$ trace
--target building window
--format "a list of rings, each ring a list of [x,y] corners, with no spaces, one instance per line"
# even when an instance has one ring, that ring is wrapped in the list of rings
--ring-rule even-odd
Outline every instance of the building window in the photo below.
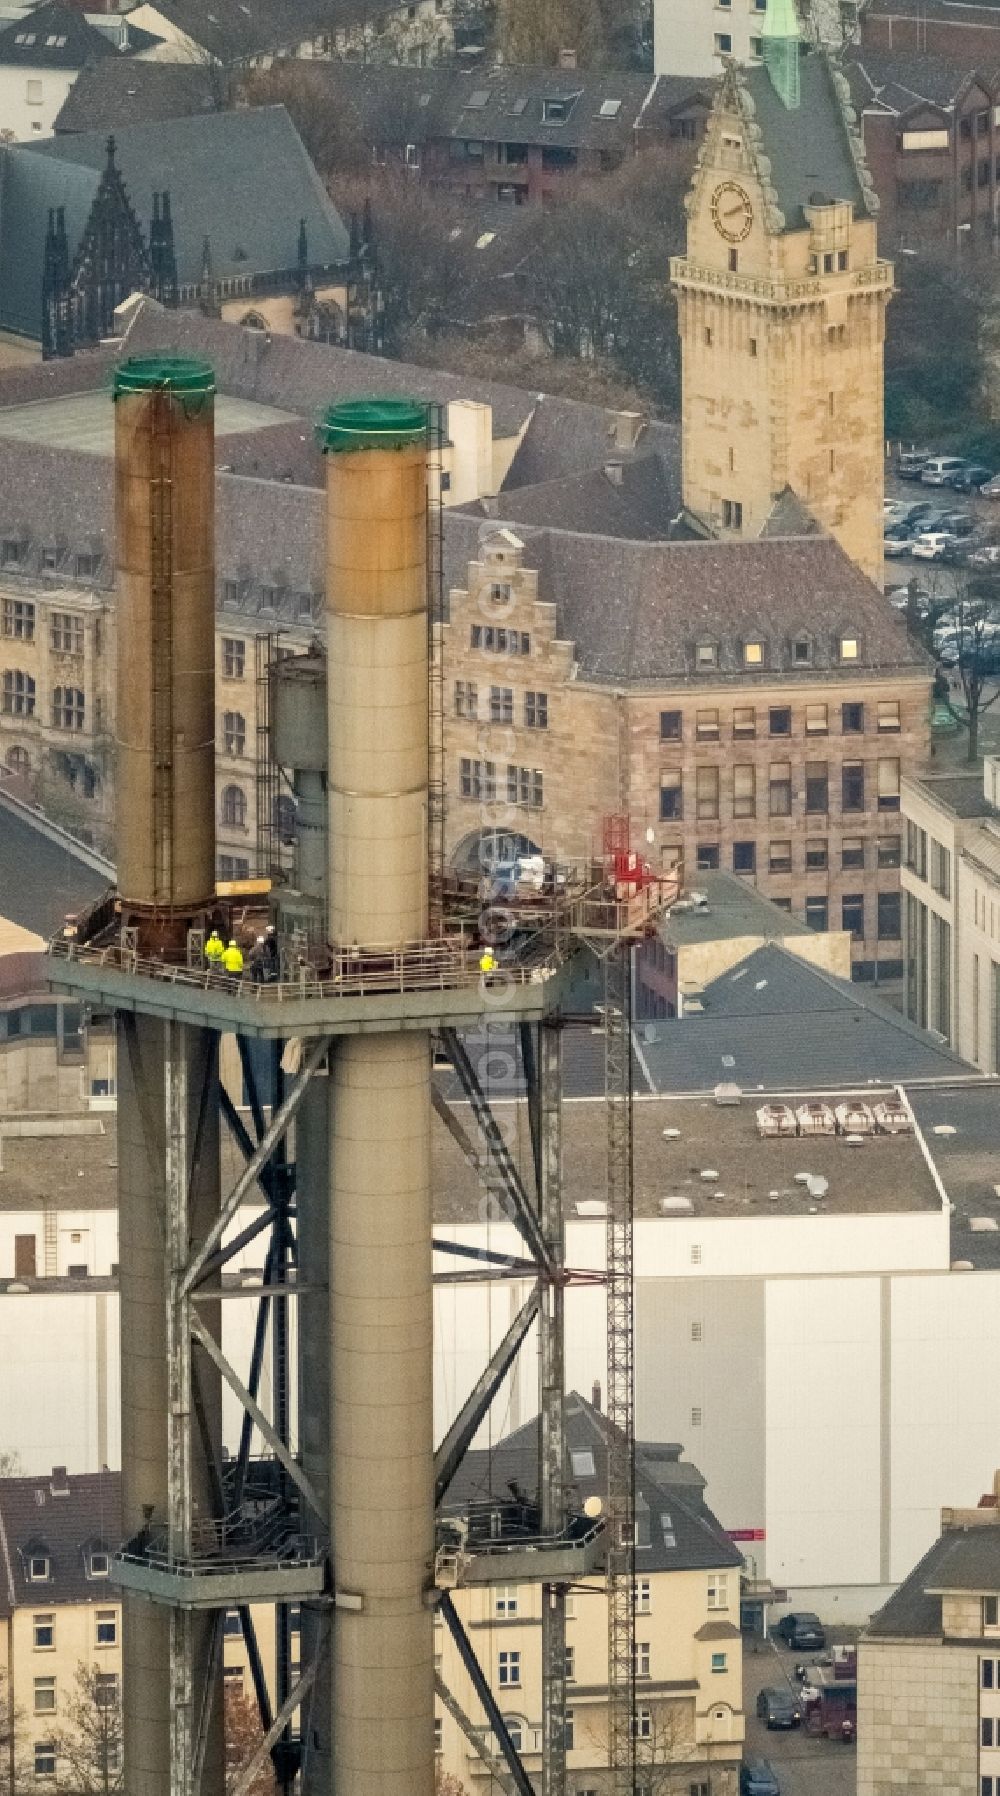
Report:
[[[35,1777],[54,1777],[56,1773],[56,1749],[54,1743],[48,1742],[36,1742],[34,1746],[34,1754],[33,1765]]]
[[[540,770],[508,765],[506,771],[508,803],[535,809],[541,809],[543,805],[543,775]]]
[[[663,770],[660,777],[660,821],[679,820],[683,817],[683,803],[682,774],[679,768]]]
[[[839,639],[839,657],[842,662],[851,662],[858,660],[859,650],[858,638],[846,634]]]
[[[881,869],[894,869],[899,867],[901,863],[901,838],[897,836],[884,836],[877,839],[877,866]]]
[[[489,715],[491,723],[501,723],[510,724],[513,720],[513,689],[507,687],[491,686],[489,700]]]
[[[898,940],[901,936],[901,894],[897,892],[880,892],[877,896],[877,932],[880,940]]]
[[[787,736],[791,734],[791,709],[786,707],[772,707],[769,712],[769,732],[771,736]]]
[[[575,1648],[571,1645],[565,1647],[565,1678],[567,1682],[571,1682],[575,1681]]]
[[[745,641],[743,647],[744,666],[760,667],[763,663],[764,657],[764,644],[760,641]]]
[[[805,768],[805,807],[806,813],[825,815],[828,810],[828,770],[826,762],[807,762]]]
[[[877,730],[882,733],[899,733],[901,726],[900,707],[899,701],[879,701],[877,708]]]
[[[461,797],[494,802],[496,797],[496,768],[493,762],[461,758],[459,765],[460,777],[459,788]]]
[[[27,1560],[27,1574],[29,1581],[36,1582],[48,1581],[51,1575],[51,1560],[49,1555],[46,1551],[39,1549],[29,1553]]]
[[[634,1722],[634,1735],[636,1739],[649,1740],[652,1735],[652,1715],[649,1709],[640,1707],[635,1711]]]
[[[119,1681],[117,1673],[97,1671],[94,1689],[94,1698],[95,1706],[100,1709],[113,1709],[117,1703],[119,1691]]]
[[[714,36],[714,47],[716,55],[728,55],[732,53],[732,38],[731,34],[725,33],[716,33]]]
[[[512,1747],[519,1755],[524,1749],[524,1724],[519,1717],[505,1717],[503,1719]]]
[[[951,856],[949,850],[933,838],[930,838],[930,882],[934,890],[945,899],[949,899],[951,895]]]
[[[714,1674],[725,1673],[727,1670],[727,1654],[724,1652],[715,1652],[711,1654],[711,1672]]]
[[[754,764],[736,764],[733,770],[733,818],[751,818],[755,816],[756,806],[755,790],[756,770]]]
[[[36,1614],[33,1619],[33,1640],[35,1650],[48,1650],[54,1648],[55,1640],[55,1618],[53,1614]]]
[[[982,1623],[984,1630],[991,1629],[997,1629],[1000,1625],[1000,1598],[996,1595],[987,1595],[982,1597]]]
[[[1000,1686],[1000,1682],[996,1679],[996,1662],[991,1658],[981,1660],[981,1679],[982,1687],[986,1689],[992,1689]]]
[[[225,1612],[223,1633],[227,1637],[241,1637],[242,1631],[240,1616],[238,1610],[232,1609]]]
[[[714,642],[703,641],[697,644],[695,650],[695,662],[697,671],[711,671],[716,669],[718,665],[718,645]]]
[[[720,845],[716,843],[698,843],[696,851],[696,866],[698,871],[705,871],[718,870],[720,866]]]
[[[842,734],[848,734],[863,733],[865,728],[864,709],[864,703],[850,702],[842,705]]]
[[[845,894],[842,898],[841,906],[842,912],[842,929],[850,933],[853,940],[864,940],[864,898],[862,894]]]
[[[55,687],[52,697],[52,721],[54,727],[77,731],[83,730],[85,718],[85,704],[83,691],[77,688],[65,687]]]
[[[237,881],[249,879],[249,859],[245,857],[226,854],[219,854],[218,859],[218,878],[223,881]]]
[[[733,843],[733,873],[754,874],[756,865],[756,844],[752,840]]]
[[[440,1755],[443,1751],[443,1719],[439,1716],[435,1716],[434,1721],[434,1749],[436,1755]]]
[[[222,584],[223,598],[223,603],[228,606],[237,607],[240,603],[242,592],[242,586],[240,581],[232,579],[225,579]]]
[[[841,841],[841,865],[844,870],[863,869],[865,864],[865,842],[863,837],[845,837]]]
[[[244,639],[226,637],[222,639],[223,659],[223,676],[230,679],[243,679],[245,675],[245,662],[246,644]]]
[[[650,1667],[650,1643],[635,1641],[634,1646],[634,1677],[647,1679],[651,1676]]]
[[[246,830],[247,800],[244,791],[237,785],[227,785],[222,792],[222,822],[224,826],[235,829]]]
[[[565,1709],[564,1713],[563,1728],[563,1745],[567,1751],[573,1750],[575,1741],[575,1717],[573,1709]]]
[[[104,1579],[110,1576],[110,1558],[108,1552],[101,1550],[94,1550],[89,1554],[88,1569],[88,1574],[91,1579]]]
[[[50,619],[50,639],[51,647],[55,652],[76,655],[82,655],[84,651],[84,626],[82,618],[71,613],[53,612]]]
[[[792,654],[793,664],[799,666],[810,664],[812,657],[812,638],[804,637],[794,639],[792,647]]]
[[[734,707],[732,728],[734,739],[754,739],[756,734],[755,721],[755,707]]]
[[[6,765],[11,772],[23,775],[30,773],[30,757],[25,749],[19,745],[15,745],[6,753]]]
[[[478,715],[478,691],[475,683],[464,681],[455,681],[454,693],[455,713],[456,717],[476,719]]]
[[[524,723],[526,728],[537,729],[548,729],[548,697],[546,692],[529,690],[524,693]]]
[[[226,711],[223,715],[223,744],[225,754],[235,757],[242,757],[246,750],[246,721],[243,714],[233,711]]]
[[[634,1585],[635,1599],[635,1613],[647,1615],[651,1613],[651,1580],[647,1578],[637,1578]]]
[[[3,600],[2,617],[2,632],[5,637],[29,642],[34,640],[35,628],[35,607],[33,603],[6,598]]]
[[[35,1678],[33,1682],[34,1700],[34,1712],[38,1714],[55,1712],[56,1707],[56,1681],[54,1676],[50,1677]]]
[[[805,902],[805,922],[808,927],[819,932],[826,932],[828,925],[828,899],[824,896],[807,896]]]
[[[660,741],[678,741],[682,739],[682,714],[680,710],[660,711]]]
[[[93,554],[77,554],[74,560],[74,567],[75,577],[79,580],[91,580],[96,576],[99,557]]]
[[[769,843],[769,872],[774,873],[790,873],[792,866],[792,845],[790,840],[776,840]]]
[[[993,1717],[985,1716],[981,1718],[981,1745],[988,1748],[992,1748],[994,1744],[995,1729]]]
[[[844,762],[842,768],[842,809],[845,813],[862,812],[865,808],[865,775],[864,764],[860,762]]]
[[[494,1606],[494,1611],[497,1616],[510,1618],[518,1614],[518,1591],[516,1586],[498,1586],[495,1591]]]
[[[500,1687],[520,1687],[520,1681],[521,1653],[515,1650],[501,1650],[498,1655],[498,1682]]]
[[[722,502],[722,524],[724,528],[738,532],[742,529],[743,511],[742,502],[725,499]]]
[[[826,704],[813,703],[806,706],[805,725],[807,735],[821,735],[826,736],[828,732],[828,708]]]
[[[717,709],[705,709],[696,711],[696,738],[700,741],[718,741],[720,736],[719,713]]]
[[[118,1639],[118,1630],[117,1611],[113,1609],[96,1610],[95,1619],[95,1643],[97,1647],[113,1647],[117,1645]]]
[[[526,657],[530,655],[530,637],[528,633],[489,625],[477,625],[471,625],[470,640],[472,648],[495,654]]]
[[[898,811],[900,806],[900,762],[898,758],[879,760],[877,764],[877,806],[879,811]]]
[[[769,770],[769,815],[774,816],[783,816],[790,815],[792,798],[791,767],[790,763],[772,763]]]
[[[828,844],[826,838],[806,838],[805,849],[805,864],[807,871],[816,870],[825,870],[828,865]]]
[[[696,768],[696,815],[699,820],[716,820],[719,816],[719,768],[701,765]]]

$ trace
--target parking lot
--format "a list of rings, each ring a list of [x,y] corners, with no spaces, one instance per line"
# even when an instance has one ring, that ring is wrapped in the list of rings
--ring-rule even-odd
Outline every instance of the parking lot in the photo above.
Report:
[[[782,1796],[856,1796],[856,1746],[806,1736],[801,1729],[768,1731],[755,1715],[758,1691],[767,1686],[795,1686],[791,1676],[794,1665],[803,1660],[808,1664],[808,1655],[786,1650],[782,1645],[747,1635],[744,1639],[744,1703],[746,1718],[746,1758],[761,1757],[768,1760],[776,1773]]]
[[[1000,499],[984,499],[977,492],[963,493],[948,487],[926,486],[919,480],[903,480],[894,472],[894,465],[891,461],[886,464],[885,497],[889,500],[898,500],[905,504],[927,501],[936,509],[958,510],[971,514],[975,518],[977,540],[987,537],[996,537],[1000,541]],[[933,582],[936,576],[951,574],[951,570],[939,563],[921,561],[908,554],[886,558],[884,565],[886,589],[903,584],[916,575],[925,585]]]

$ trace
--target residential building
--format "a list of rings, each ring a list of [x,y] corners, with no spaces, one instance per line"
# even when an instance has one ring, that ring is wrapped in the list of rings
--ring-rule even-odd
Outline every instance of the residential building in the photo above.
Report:
[[[56,117],[83,68],[107,61],[129,62],[157,42],[151,33],[132,27],[126,15],[109,15],[97,23],[67,0],[50,0],[4,25],[0,31],[0,141],[9,142],[51,135]]]
[[[653,35],[654,69],[658,75],[719,75],[728,57],[746,65],[761,61],[763,56],[763,29],[769,0],[653,0]],[[799,0],[800,10],[811,37],[832,50],[839,50],[855,29],[859,0]]]
[[[955,1796],[996,1796],[1000,1779],[1000,1472],[994,1473],[991,1491],[972,1509],[942,1508],[938,1538],[871,1622],[860,1640],[858,1680],[858,1796],[889,1796],[903,1787],[914,1796],[942,1788]]]
[[[922,1026],[937,1030],[965,1059],[987,1073],[1000,1071],[1000,758],[990,756],[981,766],[961,773],[915,775],[902,783],[904,841],[903,886],[907,1014]]]
[[[686,506],[726,538],[759,534],[779,494],[789,487],[873,580],[882,578],[883,417],[882,412],[884,321],[893,278],[891,265],[879,259],[876,237],[877,202],[843,79],[823,53],[803,49],[791,5],[779,10],[768,44],[768,65],[743,70],[728,64],[699,155],[689,202],[687,254],[671,261],[682,348],[683,499]]]
[[[702,1790],[709,1779],[716,1796],[736,1796],[743,1736],[740,1595],[741,1556],[704,1500],[705,1480],[675,1444],[643,1442],[636,1449],[636,1787]],[[452,1600],[474,1644],[529,1775],[541,1773],[541,1584],[497,1584],[456,1590]],[[567,1768],[570,1787],[580,1792],[599,1782],[607,1763],[607,1601],[603,1577],[595,1576],[573,1585],[567,1620]],[[509,1501],[511,1487],[532,1494],[538,1483],[538,1429],[531,1424],[466,1457],[447,1497],[448,1510],[461,1515],[470,1502]],[[565,1400],[565,1470],[569,1501],[577,1508],[605,1492],[608,1418],[573,1391]],[[439,1764],[471,1792],[489,1790],[490,1775],[451,1716],[441,1709],[438,1721]],[[482,1713],[453,1641],[442,1626],[436,1642],[445,1684],[473,1717]]]
[[[830,538],[788,536],[749,542],[623,543],[609,539],[485,526],[461,586],[452,584],[444,636],[449,855],[461,865],[477,866],[482,839],[506,828],[550,855],[585,857],[600,847],[603,814],[616,809],[621,754],[634,829],[658,865],[683,864],[689,885],[716,868],[743,876],[805,924],[850,932],[857,976],[900,977],[900,778],[928,753],[928,664],[879,594]]]
[[[214,0],[210,11],[198,0],[138,0],[129,17],[161,41],[146,54],[159,60],[208,62],[223,68],[268,67],[276,57],[320,58],[333,56],[424,63],[453,50],[452,0],[354,0]]]
[[[866,158],[881,203],[880,232],[884,241],[908,249],[973,252],[995,244],[1000,176],[1000,89],[992,61],[981,68],[928,54],[871,47],[859,48],[845,66],[864,139]]]
[[[115,334],[117,308],[135,293],[151,293],[166,306],[196,307],[268,331],[294,333],[366,348],[375,344],[374,304],[366,246],[352,238],[328,197],[283,106],[139,123],[110,138],[106,132],[76,133],[0,150],[7,201],[0,228],[0,331],[21,345],[37,345],[44,357],[61,357]]]
[[[863,0],[860,12],[860,39],[863,47],[940,56],[969,67],[977,65],[988,71],[996,66],[1000,14],[993,5],[977,0]]]

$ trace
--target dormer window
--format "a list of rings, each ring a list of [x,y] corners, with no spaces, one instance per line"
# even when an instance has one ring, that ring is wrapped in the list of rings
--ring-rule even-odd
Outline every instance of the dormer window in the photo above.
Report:
[[[27,1557],[27,1577],[30,1582],[41,1582],[48,1581],[51,1575],[51,1558],[46,1549],[39,1547],[30,1550]]]
[[[800,637],[793,640],[792,651],[793,664],[797,666],[810,665],[812,658],[812,646],[811,639],[807,637]]]
[[[841,635],[839,642],[839,654],[841,662],[852,662],[857,660],[859,656],[859,644],[856,636],[848,635]]]
[[[744,665],[748,667],[759,667],[763,665],[764,657],[764,646],[761,640],[749,640],[744,642],[743,649],[743,655]]]
[[[569,118],[577,96],[559,97],[543,98],[542,105],[542,123],[549,125],[562,124]]]
[[[93,1579],[101,1579],[108,1578],[110,1574],[110,1557],[106,1550],[91,1550],[89,1555],[88,1568],[88,1576]]]
[[[712,671],[718,667],[718,643],[711,641],[702,641],[695,645],[695,663],[697,671]]]

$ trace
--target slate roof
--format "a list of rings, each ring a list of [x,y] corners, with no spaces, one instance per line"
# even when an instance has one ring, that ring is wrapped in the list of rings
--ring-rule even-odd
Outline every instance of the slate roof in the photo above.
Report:
[[[128,127],[217,110],[217,83],[210,69],[199,63],[104,59],[98,65],[82,69],[54,122],[55,135],[101,129],[119,132]]]
[[[683,1448],[675,1444],[636,1443],[636,1504],[638,1528],[637,1567],[638,1573],[740,1567],[743,1558],[703,1499],[704,1480],[694,1467],[680,1459]],[[486,1450],[468,1452],[447,1495],[446,1506],[492,1498],[508,1499],[511,1480],[531,1496],[538,1491],[539,1432],[537,1418]],[[573,1390],[565,1398],[566,1482],[570,1505],[581,1510],[588,1496],[603,1496],[606,1490],[609,1418]]]
[[[127,48],[120,52],[110,32],[92,25],[77,7],[52,0],[0,29],[0,66],[63,69],[82,69],[88,62],[132,56],[155,45],[159,40],[151,33],[129,26]]]
[[[611,450],[604,465],[531,486],[506,488],[499,503],[507,520],[515,524],[550,525],[566,530],[639,540],[665,540],[680,508],[680,493],[668,467],[655,452],[625,457]],[[492,500],[488,510],[481,501],[461,509],[484,519],[497,507]]]
[[[806,54],[800,58],[800,103],[797,109],[786,108],[777,94],[763,64],[741,71],[741,81],[752,100],[761,136],[761,151],[769,160],[778,206],[789,228],[799,228],[804,222],[802,209],[816,192],[830,200],[851,201],[859,214],[868,210],[852,152],[848,129],[827,58],[819,53]]]
[[[75,844],[71,837],[47,822],[43,832],[28,809],[0,791],[0,915],[48,939],[64,920],[67,913],[79,911],[108,888],[110,870],[98,855]]]
[[[150,8],[220,61],[237,61],[258,53],[295,49],[317,33],[360,16],[392,9],[384,4],[364,5],[363,0],[213,0],[207,5],[205,0],[149,0]]]
[[[862,1089],[865,1085],[953,1078],[971,1070],[944,1046],[879,998],[873,989],[830,976],[771,942],[707,985],[701,997],[703,1012],[655,1023],[651,1028],[653,1039],[643,1041],[643,1055],[657,1090],[669,1093],[710,1091],[721,1081],[738,1083],[746,1090]]]
[[[942,1638],[942,1599],[928,1592],[947,1590],[993,1593],[1000,1592],[1000,1524],[985,1523],[975,1527],[947,1529],[880,1610],[871,1619],[863,1637],[909,1639]]]
[[[898,117],[924,102],[943,109],[951,108],[961,88],[974,73],[974,65],[938,55],[865,46],[852,54],[843,65],[857,108],[879,109]]]
[[[985,793],[982,768],[978,767],[968,773],[960,772],[945,774],[922,774],[909,776],[911,782],[919,788],[922,794],[933,803],[939,803],[961,820],[970,820],[993,817],[995,813]]]
[[[65,1468],[55,1468],[55,1475],[0,1479],[0,1616],[9,1617],[15,1609],[26,1606],[40,1608],[68,1603],[116,1606],[121,1599],[107,1577],[91,1578],[87,1570],[88,1548],[113,1551],[121,1541],[121,1475],[117,1471],[65,1476]],[[51,1560],[51,1578],[45,1582],[30,1581],[26,1574],[27,1555],[30,1549],[45,1549]],[[54,1489],[66,1485],[68,1495],[54,1495]]]

